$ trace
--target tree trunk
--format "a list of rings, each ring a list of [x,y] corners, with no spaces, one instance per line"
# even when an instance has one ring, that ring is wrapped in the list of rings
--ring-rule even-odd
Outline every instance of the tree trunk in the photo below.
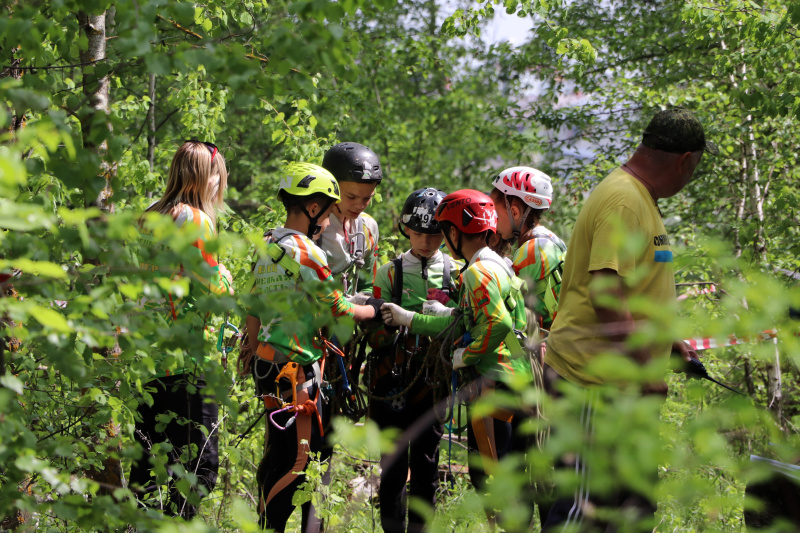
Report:
[[[105,181],[105,186],[96,199],[96,205],[105,211],[113,212],[113,205],[109,201],[112,191],[110,185],[113,169],[105,159],[107,148],[107,133],[95,131],[99,122],[107,132],[110,131],[110,123],[107,118],[110,112],[109,95],[109,75],[97,76],[98,64],[106,60],[106,12],[96,15],[91,15],[80,11],[77,16],[81,29],[87,39],[87,48],[80,53],[80,60],[82,64],[83,86],[83,92],[87,99],[88,105],[88,112],[82,119],[82,135],[84,147],[93,151],[104,161],[101,165],[101,171]],[[106,120],[99,121],[97,114],[101,114]]]
[[[148,139],[148,160],[151,173],[155,171],[154,165],[156,141],[155,101],[156,97],[156,75],[151,72],[149,80],[149,93],[150,103],[147,116],[149,130]],[[146,194],[147,198],[153,198],[153,190],[148,190]]]
[[[82,12],[76,13],[81,29],[87,39],[87,48],[80,53],[80,57],[83,79],[83,92],[87,100],[87,111],[82,120],[82,135],[84,147],[94,152],[101,159],[100,170],[106,184],[95,200],[95,204],[106,212],[113,212],[113,205],[109,200],[112,194],[110,185],[114,169],[106,160],[110,122],[107,117],[110,113],[109,75],[98,75],[98,65],[106,60],[106,17],[109,12],[105,11],[97,16]],[[100,484],[100,493],[111,494],[114,488],[122,486],[122,472],[120,459],[109,455],[102,459],[100,466],[87,471],[86,476]],[[94,446],[99,447],[105,441],[107,450],[111,451],[112,447],[106,443],[117,437],[119,432],[112,419],[103,426],[104,434],[102,437],[87,426],[88,433],[84,433],[84,437],[89,439]],[[100,72],[107,71],[103,67]]]
[[[775,415],[781,428],[785,430],[785,423],[782,408],[783,404],[782,397],[782,376],[780,364],[780,353],[778,345],[778,339],[773,339],[775,356],[773,360],[767,363],[766,367],[767,373],[769,408]]]
[[[752,242],[754,257],[758,259],[762,266],[767,266],[767,252],[764,234],[764,212],[763,208],[764,198],[762,191],[760,171],[758,167],[758,154],[752,116],[748,114],[745,119],[745,125],[747,137],[742,144],[742,174],[745,178],[745,194],[749,201],[749,217],[756,225]],[[768,392],[768,402],[770,409],[775,415],[780,427],[785,427],[782,409],[782,377],[780,365],[780,353],[776,339],[775,344],[775,358],[766,364]],[[747,76],[746,63],[740,67],[741,80],[746,80]]]

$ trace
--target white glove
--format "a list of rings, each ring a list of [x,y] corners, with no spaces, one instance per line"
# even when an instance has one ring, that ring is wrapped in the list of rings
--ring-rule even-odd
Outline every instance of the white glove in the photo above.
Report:
[[[422,308],[422,314],[425,315],[435,316],[439,317],[444,316],[451,316],[455,309],[456,308],[451,308],[444,305],[440,302],[436,300],[428,300],[423,303]]]
[[[400,326],[410,327],[414,316],[416,313],[404,309],[396,304],[390,303],[384,303],[381,307],[381,313],[383,320],[386,325],[395,327]]]
[[[466,349],[467,348],[458,348],[453,353],[453,369],[456,370],[463,368],[467,366],[463,360],[463,355]]]
[[[367,293],[361,292],[348,297],[345,299],[350,303],[356,305],[365,305],[368,299],[372,297],[372,295]]]

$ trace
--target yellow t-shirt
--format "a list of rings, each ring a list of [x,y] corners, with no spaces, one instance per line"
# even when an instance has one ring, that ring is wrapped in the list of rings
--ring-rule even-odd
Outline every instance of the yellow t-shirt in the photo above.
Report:
[[[622,277],[626,287],[627,303],[639,331],[652,331],[648,347],[653,358],[669,356],[671,345],[667,325],[675,313],[676,301],[672,255],[668,236],[659,212],[645,185],[619,167],[603,180],[590,195],[580,212],[570,239],[564,267],[558,312],[547,342],[546,362],[563,377],[579,385],[600,384],[600,378],[587,372],[586,366],[596,355],[619,348],[599,333],[600,325],[590,298],[590,286],[593,270],[613,269]]]

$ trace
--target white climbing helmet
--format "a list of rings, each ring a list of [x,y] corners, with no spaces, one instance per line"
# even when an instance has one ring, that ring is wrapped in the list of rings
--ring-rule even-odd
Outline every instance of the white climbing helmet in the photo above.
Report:
[[[505,169],[494,179],[493,186],[504,194],[518,197],[528,206],[533,209],[549,209],[552,203],[552,197],[553,191],[551,179],[548,175],[534,168],[523,166],[518,166]]]

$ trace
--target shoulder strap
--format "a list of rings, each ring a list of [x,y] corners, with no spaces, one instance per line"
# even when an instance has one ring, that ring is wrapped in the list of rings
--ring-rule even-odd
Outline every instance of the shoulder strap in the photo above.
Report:
[[[273,263],[279,264],[285,271],[288,276],[298,281],[302,280],[300,273],[300,263],[298,262],[291,256],[286,256],[286,248],[279,244],[280,241],[276,242],[270,242],[267,247],[267,255],[272,259]]]
[[[443,253],[443,276],[442,285],[441,289],[449,295],[452,289],[451,284],[451,259],[449,255]]]
[[[403,284],[403,276],[402,255],[393,260],[392,262],[394,266],[395,276],[392,291],[392,304],[401,305]]]
[[[567,250],[566,245],[565,245],[557,240],[551,235],[547,233],[538,234],[534,233],[534,239],[542,238],[554,243],[564,254]],[[557,285],[560,285],[562,281],[563,268],[564,260],[562,259],[552,270],[550,274],[554,277]]]
[[[534,233],[533,235],[534,239],[542,238],[548,240],[552,242],[563,252],[567,251],[566,245],[561,242],[548,233],[539,233],[541,234]]]

